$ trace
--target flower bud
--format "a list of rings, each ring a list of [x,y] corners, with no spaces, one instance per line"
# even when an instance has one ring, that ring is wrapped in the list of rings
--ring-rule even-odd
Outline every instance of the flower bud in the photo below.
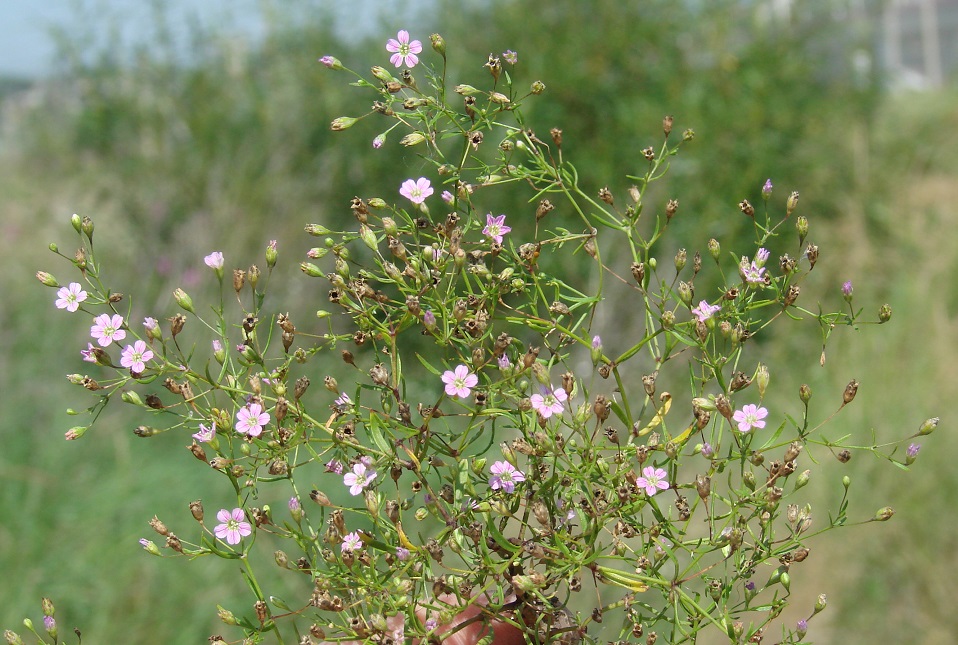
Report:
[[[721,254],[721,247],[719,242],[716,239],[712,238],[707,242],[707,247],[710,255],[715,262],[719,262]]]
[[[799,237],[799,245],[801,246],[804,242],[807,236],[809,229],[809,224],[807,218],[804,216],[799,216],[796,221],[796,229],[798,233]]]
[[[406,135],[399,141],[402,146],[409,147],[414,146],[427,140],[426,138],[422,133],[418,132],[413,132]]]
[[[677,273],[681,272],[685,266],[687,262],[687,253],[684,248],[679,250],[676,254],[674,261],[675,267]]]
[[[338,117],[332,121],[330,125],[330,129],[334,131],[340,131],[345,130],[351,127],[356,123],[358,119],[350,117]]]
[[[268,268],[273,268],[276,263],[278,258],[277,241],[272,239],[268,244],[265,255]]]
[[[827,599],[826,594],[820,594],[817,598],[814,608],[814,614],[819,613],[825,609],[827,605]]]
[[[431,45],[434,51],[439,54],[444,58],[446,54],[446,45],[445,41],[441,35],[436,33],[430,35],[430,39]]]
[[[88,216],[84,216],[81,221],[81,228],[82,232],[86,235],[91,243],[94,230],[94,224],[92,219]]]
[[[877,511],[872,521],[879,521],[883,522],[889,520],[893,516],[895,512],[893,508],[889,507],[883,507]]]
[[[326,55],[318,59],[318,61],[328,68],[335,70],[343,70],[344,68],[340,60],[333,56],[329,55]]]
[[[71,217],[71,224],[75,230],[78,234],[82,232],[81,223],[82,225],[82,218],[78,214],[74,213]]]
[[[918,431],[917,435],[922,436],[931,434],[937,427],[940,421],[939,417],[934,417],[926,420],[922,423]]]
[[[675,320],[675,315],[671,310],[667,310],[662,313],[661,322],[662,328],[666,330],[670,330],[674,328]]]
[[[181,288],[176,288],[173,293],[173,296],[178,305],[185,310],[191,313],[195,313],[192,300],[188,294]]]
[[[811,388],[806,384],[802,384],[799,389],[799,393],[801,401],[806,405],[808,404],[812,395]]]
[[[810,470],[806,469],[806,470],[799,474],[796,480],[795,487],[795,491],[805,486],[809,482],[810,476]]]
[[[890,305],[886,303],[881,306],[879,312],[879,321],[882,323],[888,322],[890,320],[892,313],[892,309]]]
[[[49,273],[42,271],[38,271],[36,274],[37,279],[46,286],[51,287],[58,287],[60,286],[58,282],[54,276]]]
[[[788,217],[794,210],[797,206],[799,198],[799,194],[797,191],[793,191],[787,199],[786,206],[786,217]]]
[[[306,262],[300,263],[300,268],[302,272],[311,277],[323,277],[323,272],[314,264]]]
[[[217,605],[217,615],[221,621],[228,625],[234,626],[239,624],[239,621],[237,620],[232,612],[224,608],[220,605]]]
[[[144,549],[149,553],[156,556],[162,556],[161,552],[158,546],[152,541],[145,538],[141,538],[139,542]]]

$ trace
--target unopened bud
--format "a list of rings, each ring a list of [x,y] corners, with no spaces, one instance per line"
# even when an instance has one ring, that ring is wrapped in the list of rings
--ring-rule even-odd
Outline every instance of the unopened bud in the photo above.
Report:
[[[786,206],[786,217],[790,216],[794,210],[797,206],[799,198],[799,192],[793,191],[787,199]]]
[[[446,54],[446,44],[442,36],[438,33],[430,34],[430,40],[433,50],[440,54],[444,59]]]
[[[934,417],[926,420],[922,423],[919,429],[917,434],[920,436],[928,435],[932,433],[937,427],[940,421],[939,417]]]
[[[195,313],[192,300],[188,294],[182,288],[178,288],[173,291],[173,296],[178,305],[183,309],[191,313]]]
[[[892,313],[892,309],[890,305],[886,303],[881,306],[879,312],[879,321],[882,323],[888,322],[890,320]]]
[[[808,404],[812,395],[812,391],[810,387],[806,384],[802,384],[799,389],[799,393],[801,401],[806,405]]]
[[[799,237],[799,245],[803,244],[807,236],[809,229],[809,222],[805,216],[799,216],[796,221],[796,229],[798,233]]]
[[[893,508],[889,507],[883,507],[877,511],[873,519],[875,521],[879,521],[883,522],[889,520],[893,516],[895,512]]]
[[[58,282],[54,276],[49,273],[42,271],[38,271],[36,274],[37,279],[46,286],[51,287],[58,287],[60,286]]]

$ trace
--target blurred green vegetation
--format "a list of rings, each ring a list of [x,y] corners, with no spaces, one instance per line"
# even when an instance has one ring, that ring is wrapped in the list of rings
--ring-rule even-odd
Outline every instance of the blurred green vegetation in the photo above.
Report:
[[[518,2],[458,3],[442,0],[413,26],[378,16],[356,16],[365,28],[336,31],[330,14],[307,2],[265,5],[266,37],[254,45],[194,27],[188,34],[172,34],[158,11],[154,46],[128,57],[97,43],[94,33],[110,26],[88,22],[63,44],[62,66],[55,78],[28,89],[6,85],[0,175],[3,214],[0,249],[9,280],[0,311],[0,397],[6,422],[0,429],[0,572],[0,628],[15,628],[26,614],[37,619],[40,596],[55,598],[62,635],[77,624],[90,642],[198,642],[221,630],[213,605],[249,602],[239,575],[221,562],[156,561],[137,545],[154,513],[185,535],[192,530],[186,502],[202,496],[211,510],[218,502],[204,465],[183,459],[184,436],[137,440],[129,430],[142,420],[115,410],[82,442],[65,443],[61,434],[73,424],[64,407],[85,405],[85,394],[67,386],[61,375],[85,369],[77,354],[64,349],[85,344],[85,326],[52,307],[53,293],[32,280],[39,268],[71,281],[67,266],[40,252],[53,240],[69,255],[71,212],[95,217],[99,248],[107,248],[116,289],[137,295],[136,315],[168,316],[172,288],[183,285],[200,299],[209,280],[200,258],[217,248],[237,267],[259,262],[268,239],[279,239],[280,261],[270,292],[276,306],[289,302],[304,322],[325,302],[325,287],[301,276],[296,265],[315,241],[302,233],[303,224],[349,222],[349,198],[394,195],[400,180],[430,167],[391,138],[380,152],[368,146],[380,127],[373,114],[344,134],[328,130],[333,117],[367,113],[366,96],[343,86],[343,77],[315,62],[322,54],[334,54],[355,70],[387,62],[382,41],[403,27],[422,40],[439,30],[449,43],[451,82],[475,78],[490,52],[518,51],[517,77],[544,80],[548,90],[526,113],[542,138],[552,126],[564,130],[564,151],[576,164],[585,185],[623,195],[645,147],[659,141],[662,115],[675,115],[675,136],[690,127],[697,133],[647,207],[661,210],[667,197],[680,199],[674,242],[703,250],[708,236],[731,241],[750,224],[735,205],[745,197],[758,205],[761,182],[772,176],[779,208],[790,190],[801,190],[800,212],[808,216],[824,259],[803,293],[837,302],[841,280],[854,280],[856,302],[872,308],[887,300],[895,309],[894,321],[881,329],[840,330],[822,370],[814,333],[776,339],[782,348],[771,378],[783,406],[795,408],[797,384],[809,381],[818,397],[838,401],[845,382],[858,377],[863,389],[832,432],[875,433],[889,440],[914,431],[926,416],[942,414],[942,426],[909,474],[865,457],[815,470],[816,495],[832,500],[841,474],[848,472],[862,518],[889,502],[899,510],[892,523],[847,529],[812,545],[812,556],[795,575],[797,619],[823,591],[831,605],[810,633],[818,643],[885,641],[950,643],[958,626],[949,605],[958,585],[944,573],[956,566],[947,510],[955,483],[944,402],[954,395],[957,292],[951,285],[958,260],[958,237],[939,234],[958,225],[955,95],[884,96],[878,76],[854,73],[851,53],[872,47],[868,21],[837,20],[830,3],[809,1],[787,21],[763,15],[761,6],[745,2]],[[528,203],[501,203],[502,213],[530,213]],[[172,43],[188,39],[188,65]]]

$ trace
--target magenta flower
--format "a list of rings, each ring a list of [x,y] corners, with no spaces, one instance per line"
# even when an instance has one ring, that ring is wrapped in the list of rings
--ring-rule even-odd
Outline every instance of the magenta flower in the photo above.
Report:
[[[128,368],[134,373],[139,374],[145,370],[145,363],[153,358],[154,354],[147,346],[145,342],[141,340],[137,340],[133,345],[127,345],[121,355],[121,365]]]
[[[73,282],[67,287],[61,287],[57,293],[56,308],[65,309],[71,313],[77,311],[81,302],[86,301],[88,294],[82,288],[79,283]]]
[[[270,415],[263,410],[262,406],[258,403],[252,403],[239,409],[236,415],[237,420],[235,426],[237,432],[253,437],[259,436],[262,432],[264,426],[270,422]]]
[[[701,300],[699,305],[691,310],[692,314],[701,322],[704,322],[713,316],[712,315],[720,310],[722,306],[716,305],[710,305],[706,300]]]
[[[390,58],[390,62],[398,68],[404,65],[408,67],[414,67],[419,61],[417,54],[422,53],[422,43],[418,40],[414,40],[410,41],[409,34],[406,30],[400,30],[397,35],[397,39],[388,39],[386,46],[386,50],[394,54]]]
[[[222,252],[215,251],[204,257],[205,264],[219,273],[223,270],[224,264],[224,257]]]
[[[764,278],[765,268],[759,266],[754,260],[744,272],[746,282],[751,285],[755,285],[764,284]]]
[[[416,180],[408,179],[402,183],[399,193],[407,198],[415,204],[422,204],[426,198],[433,194],[434,191],[428,179],[423,176]]]
[[[364,463],[358,463],[353,466],[352,471],[344,474],[344,484],[350,487],[349,491],[351,495],[359,495],[377,476],[377,471],[368,469]]]
[[[410,551],[406,548],[400,546],[396,548],[395,556],[401,561],[404,561],[408,559],[410,555]]]
[[[533,394],[530,398],[531,404],[534,410],[544,418],[548,419],[554,414],[561,414],[563,410],[563,403],[568,399],[568,395],[562,387],[551,390],[542,387],[542,393]]]
[[[842,285],[841,290],[843,297],[847,300],[851,299],[853,292],[853,286],[851,280],[845,281]]]
[[[705,442],[702,447],[701,452],[702,456],[706,458],[710,458],[714,455],[714,450],[712,446],[707,442]]]
[[[502,244],[503,240],[503,236],[511,231],[511,227],[505,225],[505,221],[506,215],[502,214],[494,218],[490,212],[487,216],[487,223],[482,233],[494,239],[497,244]]]
[[[113,314],[112,318],[109,314],[102,314],[95,318],[95,323],[91,328],[91,336],[98,342],[101,347],[107,347],[113,342],[123,340],[127,333],[122,329],[123,319],[120,315]]]
[[[343,467],[342,463],[337,460],[333,459],[325,464],[325,471],[333,473],[340,476],[343,472]]]
[[[733,419],[738,425],[739,432],[746,433],[755,428],[764,428],[766,424],[764,420],[768,414],[767,408],[759,407],[754,404],[747,404],[740,410],[735,411],[733,415]]]
[[[763,266],[770,256],[770,252],[764,248],[759,248],[756,254],[755,258],[755,262],[759,267]]]
[[[350,552],[361,549],[363,543],[359,533],[354,531],[345,535],[341,547],[342,553]]]
[[[215,536],[219,539],[225,539],[228,544],[233,545],[237,544],[241,541],[243,537],[248,536],[252,533],[252,526],[246,519],[243,509],[239,508],[234,508],[231,512],[226,509],[221,509],[217,514],[217,519],[220,523],[214,529]]]
[[[372,146],[375,150],[381,148],[384,143],[386,138],[386,134],[379,134],[372,140]]]
[[[494,490],[502,490],[507,493],[512,494],[515,490],[515,484],[520,482],[525,481],[525,475],[508,462],[504,461],[497,461],[489,468],[493,476],[489,479],[489,486]]]
[[[667,473],[664,469],[648,466],[643,469],[643,476],[636,479],[636,485],[640,488],[644,488],[646,493],[649,497],[653,496],[660,490],[665,490],[669,488],[669,484],[667,480]]]
[[[468,366],[460,364],[454,370],[448,370],[440,377],[445,384],[445,391],[447,395],[462,398],[468,397],[472,388],[478,384],[478,376],[470,372]]]

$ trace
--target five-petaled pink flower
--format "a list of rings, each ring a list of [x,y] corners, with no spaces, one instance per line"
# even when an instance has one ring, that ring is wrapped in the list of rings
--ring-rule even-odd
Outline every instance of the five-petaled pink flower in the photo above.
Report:
[[[699,305],[691,310],[692,314],[701,322],[704,322],[713,316],[712,315],[721,309],[721,306],[717,305],[710,305],[706,300],[701,300]]]
[[[453,370],[448,370],[441,375],[441,379],[445,384],[445,391],[447,395],[462,398],[468,397],[472,388],[478,384],[478,376],[470,372],[468,366],[460,364]]]
[[[655,495],[659,490],[665,490],[669,488],[669,484],[667,480],[667,473],[664,469],[647,466],[642,470],[643,476],[636,479],[636,485],[640,488],[644,488],[647,495],[651,497]]]
[[[258,403],[252,403],[239,409],[236,415],[237,420],[235,426],[237,432],[253,437],[259,436],[262,432],[264,426],[269,423],[270,415],[263,410],[262,406]]]
[[[145,369],[145,362],[151,360],[155,354],[147,347],[145,342],[141,340],[137,340],[133,345],[127,345],[121,355],[121,365],[128,368],[134,373],[142,373]]]
[[[343,553],[350,552],[360,549],[363,543],[361,538],[358,532],[354,531],[345,535],[341,546],[341,550]]]
[[[504,461],[497,461],[489,468],[493,476],[489,479],[489,486],[494,490],[502,490],[507,493],[512,494],[515,490],[515,484],[520,482],[525,481],[525,475],[508,462]]]
[[[225,539],[228,544],[233,545],[237,544],[241,541],[243,537],[248,536],[252,533],[252,526],[246,519],[243,509],[239,508],[234,508],[231,512],[226,509],[221,509],[217,514],[217,520],[222,523],[215,526],[214,531],[215,536],[219,539]]]
[[[399,193],[407,198],[415,204],[422,204],[434,191],[429,180],[423,176],[416,180],[408,179],[402,183]]]
[[[109,346],[112,342],[121,340],[125,338],[126,332],[122,329],[123,319],[120,315],[114,314],[112,317],[108,314],[102,314],[95,318],[95,323],[91,328],[91,336],[103,347]]]
[[[377,476],[377,472],[367,468],[366,464],[362,463],[358,463],[353,466],[352,471],[345,474],[343,480],[345,485],[350,487],[349,491],[351,495],[359,495]]]
[[[735,411],[733,415],[733,419],[738,425],[739,432],[746,433],[754,428],[764,428],[766,424],[764,420],[768,414],[767,408],[759,407],[754,404],[747,404],[740,410]]]
[[[57,308],[64,309],[70,312],[74,312],[78,310],[80,303],[86,300],[88,295],[82,288],[79,283],[73,282],[66,287],[62,287],[58,290],[55,304]]]
[[[397,35],[397,39],[388,39],[386,46],[386,50],[394,54],[390,58],[390,62],[398,68],[404,65],[411,67],[415,66],[419,61],[417,54],[422,53],[422,43],[418,40],[414,40],[410,41],[409,34],[406,30],[400,30]]]
[[[490,236],[497,244],[502,244],[503,240],[503,236],[511,231],[511,227],[505,225],[505,221],[506,215],[503,214],[495,217],[490,212],[487,216],[487,223],[482,232],[485,235]]]
[[[542,387],[542,393],[533,394],[530,398],[532,408],[545,419],[549,418],[554,414],[561,414],[563,410],[563,403],[568,399],[568,395],[562,387],[551,390]]]

